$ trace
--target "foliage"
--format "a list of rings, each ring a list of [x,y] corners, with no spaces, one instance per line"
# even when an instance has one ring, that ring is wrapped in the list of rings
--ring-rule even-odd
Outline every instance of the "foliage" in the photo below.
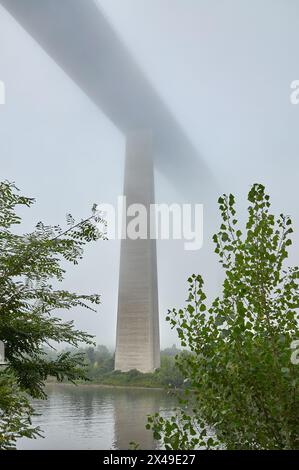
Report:
[[[31,418],[34,413],[33,409],[29,403],[25,394],[21,392],[17,384],[12,375],[4,371],[0,371],[0,449],[9,450],[14,448],[17,439],[22,437],[33,438],[40,435],[40,429],[32,426]]]
[[[143,373],[136,370],[131,370],[127,372],[114,371],[114,354],[110,352],[106,346],[98,344],[97,348],[90,347],[78,350],[84,358],[84,362],[86,366],[86,377],[93,383],[116,386],[153,387],[162,387],[179,388],[183,386],[183,377],[176,365],[174,354],[180,354],[181,350],[174,348],[168,348],[161,351],[161,367],[152,373]],[[75,354],[75,349],[66,351],[71,354]],[[51,351],[47,350],[47,354],[52,355]]]
[[[182,346],[190,349],[192,354],[177,357],[177,365],[184,376],[189,382],[175,415],[168,420],[158,415],[149,417],[148,428],[153,428],[155,439],[161,439],[167,449],[221,448],[234,449],[298,449],[298,376],[299,366],[291,362],[291,344],[298,334],[299,289],[298,285],[299,267],[288,268],[284,266],[291,243],[292,223],[288,216],[280,215],[276,220],[270,212],[270,200],[262,185],[255,184],[251,189],[248,196],[249,205],[246,232],[243,237],[236,218],[235,200],[232,195],[219,198],[219,206],[223,223],[214,238],[221,265],[225,271],[222,296],[217,297],[208,308],[201,275],[189,277],[189,294],[185,308],[170,310],[167,319],[177,331]]]
[[[161,356],[168,356],[175,357],[176,355],[181,353],[181,350],[177,348],[175,344],[174,344],[170,347],[166,348],[161,351]]]
[[[162,354],[161,357],[161,365],[159,369],[155,372],[158,381],[160,385],[172,388],[179,388],[183,386],[184,378],[179,368],[177,367],[175,357],[177,356]]]
[[[90,347],[80,351],[84,355],[84,359],[86,364],[86,371],[88,379],[94,382],[101,382],[106,374],[111,372],[114,368],[114,355],[110,352],[106,346],[102,345],[98,345],[97,348]]]
[[[74,381],[85,376],[82,367],[84,363],[82,355],[78,354],[72,355],[68,352],[63,353],[51,360],[45,356],[44,345],[54,342],[65,342],[76,347],[82,342],[91,343],[91,336],[74,328],[73,321],[64,322],[52,313],[61,309],[68,310],[78,306],[93,310],[94,306],[100,303],[99,295],[89,295],[73,293],[63,289],[55,289],[54,284],[63,281],[65,270],[62,266],[65,261],[77,264],[83,255],[83,248],[85,244],[103,237],[95,223],[104,223],[95,209],[89,218],[76,224],[71,215],[67,216],[68,228],[63,231],[60,226],[48,226],[39,221],[32,233],[20,234],[13,230],[15,225],[21,223],[21,218],[16,211],[20,207],[30,207],[35,200],[20,195],[14,184],[5,181],[0,184],[0,339],[5,345],[6,359],[8,363],[5,373],[1,373],[0,402],[0,448],[14,445],[16,437],[27,434],[33,438],[35,431],[29,431],[30,417],[32,410],[24,393],[36,398],[44,398],[44,382],[49,375],[54,376],[60,381],[65,378]],[[10,401],[8,388],[12,389]],[[3,385],[6,376],[7,386]],[[6,426],[7,432],[3,431]]]

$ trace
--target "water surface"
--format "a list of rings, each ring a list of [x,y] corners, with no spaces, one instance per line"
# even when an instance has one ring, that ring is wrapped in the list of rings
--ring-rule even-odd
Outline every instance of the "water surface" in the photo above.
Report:
[[[18,449],[128,449],[131,441],[139,442],[141,449],[157,449],[157,443],[153,440],[151,432],[145,429],[147,415],[157,412],[168,413],[175,404],[175,398],[164,390],[103,387],[91,385],[81,385],[77,386],[58,384],[50,384],[45,388],[48,395],[48,400],[37,400],[33,402],[36,412],[41,414],[34,419],[34,424],[40,426],[44,432],[44,437],[33,440],[24,438],[19,440],[17,445]]]

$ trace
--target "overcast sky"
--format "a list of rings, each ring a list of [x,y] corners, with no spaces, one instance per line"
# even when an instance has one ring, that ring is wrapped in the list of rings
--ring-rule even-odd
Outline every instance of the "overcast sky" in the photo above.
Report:
[[[218,272],[217,261],[208,241],[211,230],[217,230],[217,191],[233,192],[237,197],[242,219],[246,208],[246,194],[253,182],[263,182],[272,196],[273,210],[292,215],[299,234],[298,191],[299,163],[299,107],[290,103],[290,83],[299,77],[298,49],[299,39],[299,2],[294,0],[115,0],[98,0],[114,28],[157,91],[169,107],[192,142],[218,184],[205,213],[206,227],[204,249],[198,252],[185,252],[181,242],[168,241],[158,242],[158,264],[161,341],[163,347],[172,344],[177,339],[164,320],[168,307],[181,306],[185,299],[186,279],[193,272],[203,273],[211,295],[217,291],[222,277]],[[24,193],[37,199],[35,207],[24,212],[24,230],[30,230],[39,219],[53,224],[64,223],[64,215],[69,212],[79,218],[88,215],[93,202],[114,202],[122,192],[124,160],[124,138],[103,114],[4,9],[0,6],[0,79],[6,84],[6,104],[0,106],[0,178],[15,181]],[[119,258],[119,241],[108,241],[88,248],[84,260],[79,266],[68,271],[65,286],[73,290],[102,293],[102,303],[97,314],[78,310],[63,314],[64,318],[74,318],[78,327],[86,329],[97,337],[97,341],[113,347],[115,339]],[[157,201],[187,200],[164,174],[156,174]],[[297,241],[292,248],[291,262],[299,262]]]

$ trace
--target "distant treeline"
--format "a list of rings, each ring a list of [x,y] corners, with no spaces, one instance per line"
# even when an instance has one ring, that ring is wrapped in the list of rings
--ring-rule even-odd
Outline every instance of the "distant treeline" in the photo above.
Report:
[[[178,349],[174,345],[161,351],[161,367],[152,373],[142,373],[135,369],[126,372],[114,371],[114,355],[105,345],[99,345],[95,348],[89,347],[82,349],[67,350],[74,354],[81,353],[84,358],[84,362],[86,366],[87,378],[90,382],[100,384],[120,386],[160,387],[167,387],[174,388],[183,386],[184,378],[176,366],[175,361],[175,356],[181,354],[188,354]],[[50,359],[54,357],[57,353],[47,348],[46,352]]]

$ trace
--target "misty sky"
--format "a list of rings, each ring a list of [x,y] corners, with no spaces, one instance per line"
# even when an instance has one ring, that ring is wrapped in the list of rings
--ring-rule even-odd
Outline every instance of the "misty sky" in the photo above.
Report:
[[[216,258],[208,241],[212,231],[217,230],[217,199],[219,190],[236,194],[242,220],[246,207],[246,193],[253,182],[263,182],[272,196],[273,210],[290,214],[294,219],[297,241],[299,230],[298,195],[299,161],[299,105],[290,105],[290,83],[299,77],[298,49],[299,39],[299,2],[295,0],[98,0],[109,20],[143,71],[170,109],[198,151],[199,158],[206,164],[218,184],[205,213],[206,227],[204,248],[198,252],[185,252],[180,241],[158,241],[158,273],[162,347],[170,345],[177,340],[164,320],[168,308],[182,305],[186,296],[186,279],[193,272],[203,273],[210,295],[216,293],[221,281]],[[39,219],[51,224],[64,223],[66,213],[70,212],[77,218],[88,216],[93,202],[115,202],[118,195],[122,194],[125,140],[119,131],[4,9],[0,6],[0,79],[6,84],[6,104],[0,107],[0,178],[15,181],[25,195],[36,197],[37,203],[33,208],[24,212],[24,231],[31,230]],[[73,290],[102,293],[102,303],[97,314],[78,310],[62,314],[64,318],[74,318],[77,326],[97,336],[97,341],[113,347],[115,339],[119,259],[119,241],[109,241],[90,246],[82,263],[76,268],[70,267],[64,286]],[[159,203],[189,199],[164,174],[156,173],[156,194]],[[296,240],[292,248],[291,262],[299,263],[298,244]],[[201,176],[190,174],[191,180]],[[197,200],[196,191],[191,198]]]

